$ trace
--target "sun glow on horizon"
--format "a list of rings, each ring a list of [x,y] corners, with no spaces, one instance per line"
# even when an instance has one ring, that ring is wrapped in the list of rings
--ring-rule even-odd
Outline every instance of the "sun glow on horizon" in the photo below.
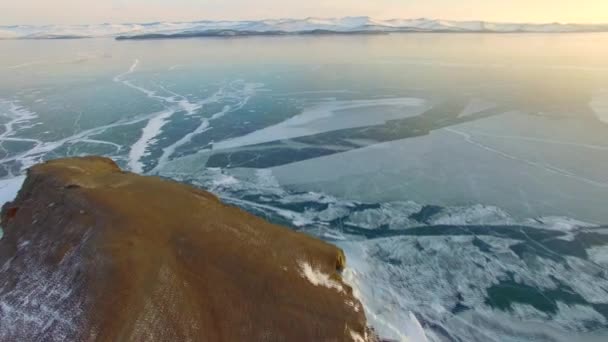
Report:
[[[212,0],[61,0],[50,1],[44,0],[0,0],[0,25],[31,24],[70,24],[144,22],[163,21],[189,21],[206,19],[217,20],[322,17],[368,16],[380,19],[405,18],[416,18],[420,17],[450,20],[479,20],[499,22],[518,22],[541,23],[559,22],[564,23],[608,23],[608,0],[512,0],[508,1],[498,0],[379,0],[372,2],[368,0],[320,0],[313,3],[299,0]]]

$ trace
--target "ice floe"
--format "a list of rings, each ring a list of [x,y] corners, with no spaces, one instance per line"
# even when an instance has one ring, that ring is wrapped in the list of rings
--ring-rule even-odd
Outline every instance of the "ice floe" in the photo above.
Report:
[[[468,341],[503,341],[502,336],[534,336],[539,331],[529,331],[523,328],[514,328],[518,324],[525,325],[527,321],[535,321],[537,328],[558,331],[566,336],[568,331],[589,331],[585,326],[602,326],[607,320],[592,305],[606,294],[602,287],[608,284],[604,279],[593,271],[585,270],[591,265],[570,260],[565,264],[553,260],[536,257],[530,260],[520,259],[510,249],[517,241],[507,239],[484,237],[491,249],[487,253],[477,247],[470,237],[441,236],[435,237],[425,236],[421,237],[402,237],[338,243],[345,251],[349,265],[344,277],[357,291],[371,323],[383,337],[404,340],[413,335],[410,314],[411,310],[419,317],[427,336],[435,336],[431,340],[449,340],[453,335]],[[496,311],[489,306],[488,289],[508,279],[510,275],[516,276],[515,284],[526,284],[539,293],[530,293],[531,298],[543,296],[542,291],[550,292],[565,284],[584,297],[587,303],[566,304],[558,298],[546,299],[551,302],[556,313],[535,310],[520,311],[524,307],[513,297],[512,311]],[[511,324],[514,331],[508,332],[500,327],[504,324]],[[567,276],[573,272],[585,276],[579,280]],[[562,341],[559,338],[544,341]]]

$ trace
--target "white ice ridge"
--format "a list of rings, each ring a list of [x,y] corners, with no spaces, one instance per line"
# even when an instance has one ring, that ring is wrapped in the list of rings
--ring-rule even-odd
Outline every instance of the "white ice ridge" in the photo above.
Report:
[[[45,141],[38,139],[16,137],[19,133],[19,131],[30,127],[36,124],[37,114],[30,111],[14,101],[0,99],[0,114],[10,120],[4,124],[5,131],[0,136],[0,149],[3,149],[2,142],[11,141],[29,142],[34,145],[28,150],[17,153],[7,153],[5,157],[0,160],[0,165],[4,165],[15,162],[19,163],[19,173],[32,166],[42,161],[44,156],[49,153],[64,146],[81,142],[85,143],[109,145],[115,147],[117,152],[121,150],[122,146],[112,142],[92,138],[103,133],[109,129],[122,126],[131,125],[140,122],[149,120],[154,117],[154,114],[142,115],[124,119],[110,124],[76,132],[72,135],[55,141]],[[9,177],[12,176],[8,167]]]
[[[139,65],[139,59],[135,59],[133,63],[130,67],[129,70],[123,73],[116,76],[115,76],[113,80],[116,82],[123,82],[126,76],[135,72],[135,71]]]
[[[6,118],[3,123],[4,129],[0,135],[0,151],[6,152],[5,156],[0,160],[0,165],[19,164],[19,170],[14,170],[10,167],[6,167],[9,177],[18,175],[23,170],[43,160],[44,156],[62,147],[78,143],[99,144],[113,146],[118,154],[124,146],[111,142],[95,139],[95,136],[103,133],[109,129],[141,122],[146,122],[141,135],[137,142],[132,146],[128,155],[128,164],[132,170],[139,172],[143,171],[143,164],[141,160],[149,153],[150,146],[154,144],[161,133],[164,126],[175,113],[181,112],[200,119],[200,123],[196,126],[194,130],[175,143],[165,148],[158,162],[158,167],[168,161],[176,149],[190,142],[193,137],[209,129],[209,121],[217,119],[230,112],[238,110],[245,106],[250,99],[262,85],[238,80],[225,84],[214,94],[208,98],[196,101],[192,101],[161,86],[158,92],[139,86],[130,80],[129,76],[137,71],[141,62],[136,58],[127,71],[114,77],[114,81],[125,85],[164,105],[165,109],[159,112],[123,119],[113,123],[81,131],[76,130],[73,135],[54,141],[45,141],[39,138],[19,137],[19,132],[37,124],[38,115],[24,107],[19,102],[0,98],[0,115]],[[223,109],[207,118],[196,116],[204,105],[212,103],[219,103],[223,101],[227,102]],[[27,142],[33,144],[30,149],[16,153],[10,153],[4,150],[3,142]]]
[[[184,112],[188,116],[192,116],[198,113],[206,105],[214,103],[230,102],[209,118],[199,117],[200,121],[196,128],[171,145],[164,148],[160,157],[151,172],[155,172],[166,164],[177,149],[191,142],[192,138],[210,129],[210,121],[218,119],[229,113],[243,108],[255,94],[257,89],[263,86],[262,84],[248,83],[242,80],[238,80],[225,84],[216,92],[207,98],[197,101],[191,101],[185,96],[176,93],[159,84],[162,92],[170,94],[170,96],[161,96],[159,92],[136,85],[133,81],[129,80],[128,76],[134,73],[140,65],[140,61],[136,58],[128,71],[114,77],[114,81],[140,92],[152,99],[161,102],[167,109],[153,114],[142,131],[140,138],[133,144],[129,153],[128,166],[134,172],[140,173],[144,172],[144,164],[142,159],[148,155],[151,147],[162,133],[165,126],[173,115],[179,112]]]
[[[166,123],[168,118],[175,113],[173,110],[165,110],[155,114],[149,121],[143,129],[141,136],[131,147],[129,154],[129,162],[128,164],[132,172],[143,173],[144,163],[140,160],[147,155],[149,145],[153,142],[157,135],[161,132],[163,127]]]
[[[218,119],[229,113],[242,109],[247,104],[258,88],[262,86],[261,84],[246,83],[240,79],[229,83],[220,89],[210,97],[204,100],[199,103],[200,107],[189,105],[192,112],[209,103],[216,103],[227,100],[231,101],[231,104],[226,105],[218,112],[207,118],[201,117],[199,124],[194,130],[184,136],[176,142],[169,146],[163,149],[163,153],[159,159],[155,168],[150,172],[156,172],[166,164],[177,149],[191,142],[194,137],[210,129],[210,121]],[[182,107],[188,107],[188,105],[181,104]],[[182,101],[187,101],[184,97]]]
[[[302,260],[299,264],[301,271],[302,276],[315,286],[320,286],[328,288],[337,290],[339,292],[343,292],[344,290],[341,284],[336,281],[331,279],[329,275],[324,273],[318,269],[315,268],[308,263],[303,261]]]
[[[363,32],[516,32],[595,32],[608,31],[608,24],[570,24],[552,23],[542,24],[520,23],[497,23],[482,21],[458,21],[421,18],[415,19],[398,19],[380,20],[368,17],[345,17],[340,18],[271,19],[267,20],[227,21],[163,22],[143,24],[131,23],[122,24],[54,25],[36,26],[30,25],[0,26],[0,39],[34,39],[57,38],[94,37],[115,37],[120,36],[135,37],[149,35],[211,34],[224,35],[253,34],[300,34],[322,32],[358,33]]]
[[[0,151],[4,151],[6,156],[9,156],[8,151],[4,148],[3,143],[8,141],[13,142],[28,142],[38,144],[41,142],[39,140],[14,137],[16,130],[32,127],[33,126],[32,121],[37,118],[37,114],[30,111],[14,102],[8,101],[0,98],[0,115],[9,118],[7,122],[3,124],[4,128],[4,132],[0,136]],[[0,164],[4,161],[0,160]],[[4,111],[3,108],[7,108]],[[8,175],[12,177],[12,174]]]

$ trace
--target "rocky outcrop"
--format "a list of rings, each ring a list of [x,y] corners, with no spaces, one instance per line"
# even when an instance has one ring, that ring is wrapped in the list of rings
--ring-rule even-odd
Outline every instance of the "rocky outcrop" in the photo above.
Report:
[[[89,157],[56,160],[30,168],[24,185],[15,201],[4,206],[1,221],[6,234],[0,242],[0,341],[366,341],[366,322],[361,305],[338,274],[345,264],[343,253],[335,247],[313,238],[267,222],[236,208],[223,204],[212,194],[184,185],[155,177],[146,177],[122,171],[110,159]]]

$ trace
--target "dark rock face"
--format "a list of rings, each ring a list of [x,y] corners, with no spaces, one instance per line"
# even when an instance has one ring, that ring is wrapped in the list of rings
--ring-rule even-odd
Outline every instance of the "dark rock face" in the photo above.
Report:
[[[6,233],[0,243],[0,341],[367,341],[368,337],[363,309],[349,287],[342,282],[338,272],[345,264],[343,253],[335,247],[315,239],[266,222],[236,208],[225,205],[209,193],[170,181],[123,172],[109,159],[90,157],[58,160],[32,167],[17,199],[3,208],[1,221]]]

